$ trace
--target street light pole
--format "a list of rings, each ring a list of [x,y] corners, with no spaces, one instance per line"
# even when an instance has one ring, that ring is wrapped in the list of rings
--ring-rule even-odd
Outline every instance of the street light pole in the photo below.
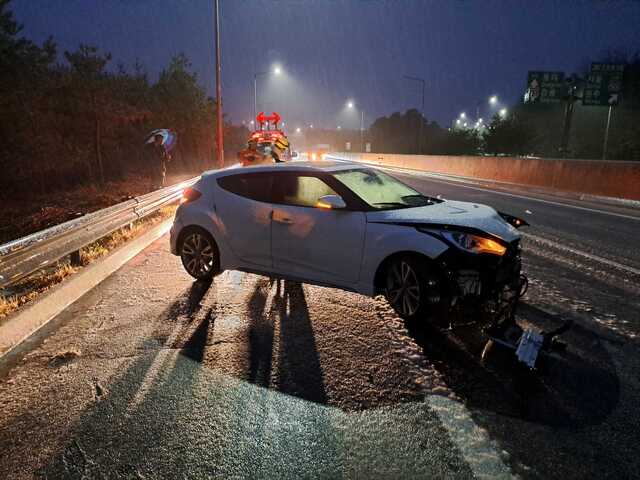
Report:
[[[222,95],[221,90],[221,57],[220,42],[219,19],[219,0],[215,0],[215,33],[216,55],[216,109],[217,131],[217,156],[220,169],[224,167],[224,150],[223,127]]]
[[[258,77],[262,76],[267,74],[267,72],[258,72],[254,74],[254,120],[257,116],[257,81]]]
[[[364,111],[365,110],[361,109],[361,122],[360,127],[361,147],[361,153],[365,152],[364,151]]]
[[[607,154],[608,144],[609,134],[611,119],[612,115],[613,105],[609,105],[607,120],[604,139],[603,147],[602,160],[606,160]]]
[[[422,154],[423,134],[424,117],[425,99],[425,86],[426,84],[425,79],[422,78],[405,75],[404,78],[410,80],[420,82],[422,87],[421,102],[421,107],[420,116],[421,114],[419,130],[418,151],[419,154]]]

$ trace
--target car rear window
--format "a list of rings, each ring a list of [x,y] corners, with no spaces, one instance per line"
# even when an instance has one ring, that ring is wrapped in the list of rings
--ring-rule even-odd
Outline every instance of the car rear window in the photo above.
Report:
[[[273,182],[273,178],[271,174],[258,173],[253,174],[243,174],[226,176],[218,179],[217,182],[222,189],[235,194],[252,200],[264,202],[270,202]]]

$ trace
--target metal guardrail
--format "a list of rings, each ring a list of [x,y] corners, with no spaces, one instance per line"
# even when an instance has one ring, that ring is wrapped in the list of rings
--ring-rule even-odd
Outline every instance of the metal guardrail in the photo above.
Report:
[[[80,217],[16,240],[0,245],[0,289],[8,286],[39,270],[44,268],[113,232],[160,209],[164,206],[177,201],[181,196],[184,189],[194,184],[201,177],[196,177],[175,185],[164,188]]]

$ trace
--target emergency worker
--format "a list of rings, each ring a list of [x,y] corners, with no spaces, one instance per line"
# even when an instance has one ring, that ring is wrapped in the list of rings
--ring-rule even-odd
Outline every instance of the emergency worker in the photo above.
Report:
[[[290,145],[288,139],[285,137],[279,137],[273,145],[272,150],[272,157],[276,163],[283,162],[286,152]]]

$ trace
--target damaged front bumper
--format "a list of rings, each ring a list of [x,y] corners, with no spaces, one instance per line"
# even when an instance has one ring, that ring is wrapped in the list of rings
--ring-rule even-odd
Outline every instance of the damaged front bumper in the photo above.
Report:
[[[516,301],[522,295],[527,283],[526,279],[521,272],[521,260],[519,239],[508,245],[505,254],[501,256],[486,254],[475,254],[452,249],[448,250],[438,259],[444,276],[444,290],[452,305],[471,300],[474,304],[507,300]]]
[[[532,369],[536,368],[538,358],[541,353],[561,350],[566,346],[556,338],[571,328],[572,323],[568,321],[554,330],[546,332],[519,326],[516,321],[515,313],[519,300],[524,294],[528,286],[528,281],[522,270],[519,240],[510,243],[504,257],[472,255],[461,252],[449,252],[440,259],[445,276],[450,305],[459,307],[472,306],[475,322],[482,323],[482,330],[489,340],[503,347],[513,350],[518,361]],[[464,321],[468,322],[467,315],[463,315]],[[450,326],[455,326],[455,322],[450,322]]]

